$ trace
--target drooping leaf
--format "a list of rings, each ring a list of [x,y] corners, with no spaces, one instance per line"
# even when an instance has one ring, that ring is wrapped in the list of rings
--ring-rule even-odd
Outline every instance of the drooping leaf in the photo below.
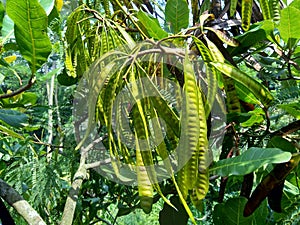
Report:
[[[219,225],[228,224],[232,225],[257,224],[265,224],[268,213],[266,202],[257,210],[255,214],[250,217],[244,217],[243,214],[243,210],[245,205],[247,201],[247,199],[243,197],[238,197],[240,198],[232,198],[225,202],[226,203],[217,204],[214,209],[213,214],[213,220],[215,225]]]
[[[137,15],[137,17],[144,28],[148,34],[150,38],[159,39],[160,39],[164,38],[168,36],[168,33],[161,28],[156,18],[150,18],[146,13],[141,10],[140,10]]]
[[[171,30],[174,34],[178,33],[182,30],[181,29],[187,28],[187,27],[189,23],[189,10],[188,6],[187,1],[183,0],[168,0],[165,8],[166,22],[170,24]]]
[[[289,161],[291,157],[291,153],[282,151],[281,149],[275,148],[262,148],[252,147],[240,155],[236,157],[221,160],[215,163],[211,169],[210,167],[210,172],[217,174],[221,176],[238,175],[245,175],[250,173],[263,166],[264,165],[272,163],[281,163]]]
[[[281,16],[280,23],[278,28],[281,36],[285,42],[287,42],[289,38],[300,38],[299,22],[300,20],[300,9],[294,8],[296,7],[289,6],[281,11]]]
[[[213,28],[207,27],[205,28],[215,33],[221,41],[222,41],[226,44],[230,46],[235,47],[239,46],[239,42],[233,38],[229,36],[221,31]]]
[[[1,120],[5,123],[9,125],[17,128],[20,127],[24,126],[25,123],[27,123],[28,117],[26,114],[19,112],[15,110],[5,109],[0,109],[0,120]]]
[[[22,55],[28,62],[31,68],[33,74],[41,67],[44,62],[46,62],[52,48],[50,40],[47,34],[47,16],[44,10],[37,0],[8,0],[6,7],[7,13],[12,20],[14,21],[15,25],[14,31],[16,40],[18,44]]]

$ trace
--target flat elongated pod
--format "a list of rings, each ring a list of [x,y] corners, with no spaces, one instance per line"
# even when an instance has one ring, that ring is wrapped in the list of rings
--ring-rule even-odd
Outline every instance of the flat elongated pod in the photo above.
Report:
[[[242,27],[245,31],[249,30],[250,26],[252,11],[253,0],[242,0]]]

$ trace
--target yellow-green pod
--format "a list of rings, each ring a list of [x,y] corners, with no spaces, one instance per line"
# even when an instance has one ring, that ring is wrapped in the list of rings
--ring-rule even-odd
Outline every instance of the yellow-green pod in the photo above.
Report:
[[[230,17],[233,17],[235,13],[238,0],[230,0]]]
[[[242,27],[245,31],[249,30],[251,21],[252,10],[253,0],[242,0]]]
[[[231,37],[230,37],[221,31],[210,27],[205,27],[205,29],[209,30],[215,33],[221,41],[222,41],[226,44],[230,46],[235,47],[239,46],[239,42],[233,38]]]
[[[136,169],[138,185],[138,189],[140,201],[140,207],[142,208],[145,213],[150,213],[152,209],[153,199],[153,190],[150,179],[149,179],[146,168],[144,165],[140,149],[136,148]],[[136,138],[138,138],[137,135]]]
[[[231,65],[224,63],[210,63],[217,69],[221,72],[235,80],[235,81],[240,83],[244,86],[248,88],[257,98],[261,102],[263,106],[267,108],[273,100],[274,98],[268,89],[263,85],[245,73],[236,68]]]
[[[271,18],[271,15],[269,5],[269,1],[267,0],[259,0],[260,4],[260,8],[261,8],[264,20],[267,20]]]
[[[280,9],[279,0],[271,0],[271,3],[273,15],[273,20],[277,25],[280,21]]]

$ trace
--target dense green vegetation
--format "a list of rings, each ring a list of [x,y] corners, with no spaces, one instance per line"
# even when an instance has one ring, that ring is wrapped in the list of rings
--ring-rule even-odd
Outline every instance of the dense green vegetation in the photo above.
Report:
[[[81,0],[77,1],[49,0],[8,0],[0,2],[0,187],[0,224],[144,224],[177,225],[196,224],[300,224],[300,183],[299,178],[300,82],[300,1],[272,0],[251,1],[179,0]]]

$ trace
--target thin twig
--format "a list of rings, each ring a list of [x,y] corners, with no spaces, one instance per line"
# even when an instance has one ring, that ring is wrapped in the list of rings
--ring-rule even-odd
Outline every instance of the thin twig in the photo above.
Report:
[[[36,77],[35,76],[31,76],[31,77],[28,82],[27,85],[24,86],[18,89],[17,90],[10,93],[8,93],[0,95],[0,99],[3,99],[13,97],[21,93],[26,91],[26,90],[30,89],[35,82],[36,81]]]

